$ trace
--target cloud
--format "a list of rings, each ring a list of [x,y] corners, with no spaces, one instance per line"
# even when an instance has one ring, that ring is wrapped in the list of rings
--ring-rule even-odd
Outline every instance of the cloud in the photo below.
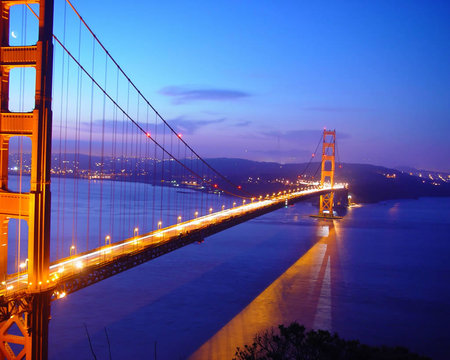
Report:
[[[197,88],[197,89],[185,87],[175,86],[171,86],[163,88],[158,92],[161,94],[173,98],[173,104],[179,104],[197,101],[229,101],[236,100],[250,96],[250,94],[239,90],[220,89],[204,88],[205,89]]]
[[[319,141],[323,133],[322,130],[293,130],[291,131],[287,131],[283,132],[279,131],[266,131],[260,132],[260,135],[267,138],[277,138],[281,140],[291,141],[295,141],[300,143],[303,142]],[[341,132],[337,131],[337,138],[342,139],[348,138],[351,136],[346,133]]]
[[[68,138],[75,138],[78,130],[82,139],[89,139],[91,131],[94,141],[100,141],[102,134],[108,139],[114,136],[114,132],[116,133],[115,137],[117,138],[134,136],[142,131],[136,127],[129,119],[124,120],[96,119],[91,122],[84,121],[79,124],[79,129],[72,123],[63,127],[63,132],[66,128],[71,130]],[[168,124],[177,132],[184,134],[193,134],[202,127],[225,122],[227,118],[197,119],[184,116],[180,116],[172,119],[167,119]],[[156,138],[165,133],[167,136],[170,132],[165,126],[159,118],[156,125],[154,121],[145,122],[147,121],[140,121],[139,124],[142,128]],[[59,139],[61,125],[59,122],[54,124],[54,139]],[[64,139],[64,132],[62,134]]]
[[[290,149],[284,150],[272,149],[270,150],[249,150],[249,152],[256,154],[262,155],[268,157],[276,158],[280,157],[289,158],[292,160],[300,160],[306,158],[306,157],[311,155],[311,152],[306,150],[300,149]]]
[[[278,138],[283,140],[303,142],[304,141],[309,141],[312,139],[319,139],[322,133],[322,130],[301,130],[283,131],[279,131],[273,130],[275,131],[261,131],[260,133],[263,137],[272,138]]]
[[[302,109],[306,111],[319,112],[357,112],[369,110],[365,108],[349,107],[343,107],[323,106],[312,106],[310,107],[303,107]]]
[[[249,121],[241,121],[239,122],[234,124],[235,127],[245,127],[251,124],[253,122]]]
[[[182,133],[191,134],[195,133],[199,129],[206,126],[214,124],[218,124],[223,122],[227,119],[223,118],[207,120],[199,120],[189,119],[183,116],[181,116],[176,118],[168,120],[168,123],[174,128]]]

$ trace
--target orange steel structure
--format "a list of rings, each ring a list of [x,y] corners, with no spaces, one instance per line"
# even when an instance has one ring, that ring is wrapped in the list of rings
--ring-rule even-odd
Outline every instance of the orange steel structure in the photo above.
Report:
[[[321,179],[320,186],[323,187],[325,183],[329,182],[332,189],[334,186],[335,158],[335,148],[336,130],[328,130],[324,129],[323,134],[322,158],[321,169]],[[319,217],[333,217],[333,205],[334,195],[333,191],[328,193],[320,196],[320,200]]]
[[[0,324],[0,353],[4,359],[46,359],[48,352],[48,323],[50,315],[50,291],[48,287],[50,232],[50,164],[52,117],[51,104],[53,47],[52,43],[54,0],[9,0],[1,1],[0,34],[1,43],[0,56],[0,75],[1,79],[0,92],[1,99],[0,106],[0,224],[2,225],[0,239],[0,276],[2,280],[7,280],[8,244],[8,223],[11,218],[28,221],[28,286],[26,294],[16,301],[9,302],[7,307],[1,309],[2,313],[11,314],[9,318]],[[30,193],[15,193],[8,189],[8,171],[9,141],[12,136],[28,136],[32,141]],[[31,113],[13,113],[9,111],[9,96],[10,70],[17,67],[34,67],[36,71],[35,108]],[[29,4],[39,4],[39,33],[36,45],[28,46],[9,46],[10,22],[10,8],[16,5],[29,6]]]

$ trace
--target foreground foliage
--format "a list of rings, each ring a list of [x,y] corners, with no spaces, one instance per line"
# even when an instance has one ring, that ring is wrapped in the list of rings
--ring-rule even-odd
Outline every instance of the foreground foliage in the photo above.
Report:
[[[336,333],[332,334],[329,331],[317,330],[306,331],[305,327],[295,322],[286,327],[281,324],[276,332],[273,328],[257,335],[255,335],[253,345],[247,345],[241,350],[238,346],[235,356],[235,360],[345,360],[423,360],[430,359],[410,352],[405,348],[401,347],[375,347],[362,344],[354,340],[349,341],[340,338]]]

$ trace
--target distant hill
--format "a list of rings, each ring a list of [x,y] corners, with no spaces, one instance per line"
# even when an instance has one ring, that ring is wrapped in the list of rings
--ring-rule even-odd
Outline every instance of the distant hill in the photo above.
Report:
[[[378,166],[363,164],[343,164],[342,168],[337,170],[337,178],[348,182],[350,191],[358,202],[375,202],[383,200],[405,198],[416,198],[426,196],[450,196],[450,179],[447,174],[441,178],[423,172],[423,176],[410,175],[410,173]]]
[[[365,164],[350,164],[344,163],[336,169],[336,181],[349,183],[349,190],[356,202],[376,202],[389,199],[410,198],[416,198],[426,196],[450,196],[450,181],[449,174],[432,172],[423,170],[412,173],[384,167]],[[320,180],[320,162],[292,164],[281,164],[270,162],[259,162],[241,159],[217,158],[207,160],[212,166],[229,177],[232,181],[241,183],[250,192],[270,191],[273,186],[269,186],[267,181],[278,179],[277,185],[287,182],[294,182],[299,179],[299,175],[308,180]]]
[[[416,198],[426,196],[450,196],[450,174],[431,171],[406,168],[400,170],[366,164],[349,164],[343,163],[336,167],[336,182],[344,182],[349,184],[349,189],[355,202],[376,202],[389,199],[410,198]],[[163,178],[168,186],[181,183],[187,179],[181,165],[167,159],[163,162],[154,160],[150,158],[115,158],[94,156],[90,158],[86,155],[63,154],[61,158],[56,153],[52,157],[52,173],[54,177],[64,172],[65,176],[86,177],[90,168],[94,174],[110,174],[110,180],[116,180],[135,181],[153,183],[156,179],[158,184]],[[281,164],[273,162],[260,162],[236,158],[212,158],[206,160],[214,168],[223,174],[236,185],[240,184],[244,190],[252,194],[259,195],[291,189],[298,186],[300,180],[313,181],[320,181],[320,162],[289,164]],[[181,162],[187,167],[193,169],[204,169],[198,160],[185,159]],[[10,173],[18,173],[19,158],[9,155]],[[29,154],[24,154],[22,161],[26,172],[29,167],[31,159]],[[212,181],[221,182],[220,178],[209,172]],[[220,186],[227,186],[231,192],[236,191],[227,184],[222,181]]]

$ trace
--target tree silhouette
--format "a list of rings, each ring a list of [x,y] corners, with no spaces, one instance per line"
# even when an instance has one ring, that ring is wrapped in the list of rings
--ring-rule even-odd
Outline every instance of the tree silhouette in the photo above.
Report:
[[[331,334],[330,332],[322,330],[314,330],[306,331],[305,327],[293,321],[289,326],[279,325],[278,330],[270,329],[255,335],[252,345],[245,345],[243,349],[238,347],[236,351],[234,360],[351,360],[424,360],[429,358],[412,353],[408,349],[401,347],[388,347],[384,346],[378,347],[370,346],[362,344],[355,340],[345,340],[340,338],[337,333]]]

